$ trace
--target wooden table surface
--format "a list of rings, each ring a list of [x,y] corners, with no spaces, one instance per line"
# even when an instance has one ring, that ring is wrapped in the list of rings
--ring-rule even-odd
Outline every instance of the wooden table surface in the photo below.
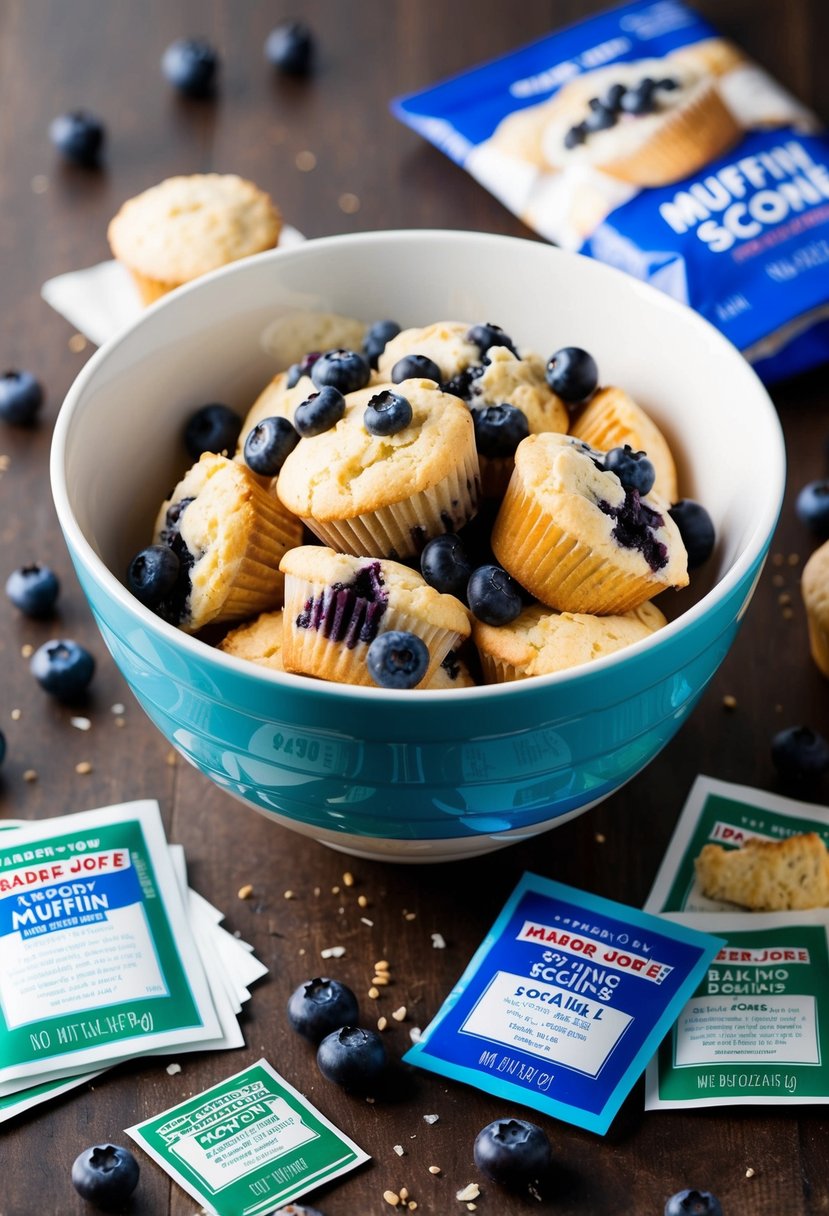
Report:
[[[769,757],[773,732],[801,721],[829,733],[828,688],[809,660],[798,576],[814,542],[794,514],[793,499],[802,483],[826,473],[827,370],[773,390],[789,443],[789,485],[773,553],[734,648],[681,733],[643,774],[599,807],[538,840],[474,862],[422,868],[346,860],[240,806],[186,765],[171,764],[168,746],[136,705],[107,654],[73,575],[52,508],[48,480],[49,436],[63,396],[93,349],[39,299],[44,279],[107,258],[106,224],[124,199],[171,174],[216,170],[249,176],[273,194],[288,220],[309,237],[374,228],[440,226],[532,235],[471,178],[389,115],[388,99],[507,50],[600,7],[590,0],[324,2],[295,5],[318,35],[318,69],[308,81],[277,81],[262,58],[265,33],[292,8],[282,3],[180,0],[5,0],[0,11],[0,367],[29,367],[48,389],[40,426],[30,430],[0,425],[0,581],[17,565],[42,560],[57,570],[64,585],[56,621],[27,621],[0,594],[0,723],[9,747],[0,778],[0,815],[33,819],[141,797],[158,798],[170,838],[185,845],[192,885],[216,904],[271,969],[244,1011],[245,1050],[183,1056],[176,1076],[157,1058],[121,1068],[0,1128],[1,1216],[67,1216],[87,1210],[68,1180],[71,1161],[84,1146],[108,1139],[124,1143],[124,1129],[264,1056],[372,1155],[372,1163],[309,1199],[329,1216],[385,1213],[384,1190],[407,1186],[421,1214],[466,1211],[454,1193],[473,1179],[482,1184],[479,1212],[518,1214],[529,1206],[486,1183],[471,1163],[474,1134],[489,1121],[514,1110],[482,1093],[417,1071],[399,1102],[372,1105],[345,1095],[319,1077],[309,1048],[287,1028],[283,1007],[294,986],[320,970],[320,949],[341,943],[348,949],[334,972],[357,990],[368,1019],[405,1005],[408,1017],[385,1035],[393,1057],[408,1047],[410,1028],[428,1023],[525,868],[641,907],[684,800],[697,773],[781,791]],[[530,1112],[550,1134],[559,1168],[557,1193],[534,1208],[562,1216],[659,1215],[669,1194],[687,1185],[718,1193],[727,1216],[797,1216],[829,1211],[829,1120],[820,1106],[644,1114],[640,1082],[604,1139]],[[820,113],[829,118],[829,9],[815,0],[704,0],[698,7]],[[39,691],[20,652],[53,636],[73,636],[94,651],[99,667],[87,708],[91,731],[71,726],[72,711]],[[220,91],[213,102],[182,101],[161,81],[159,55],[175,36],[210,37],[224,58]],[[104,167],[97,173],[64,166],[50,147],[46,128],[54,114],[82,105],[103,116],[109,135]],[[139,1187],[127,1210],[136,1216],[192,1216],[198,1206],[145,1157]],[[376,958],[390,959],[394,983],[374,1005],[365,995]],[[119,728],[110,707],[123,702],[125,724]],[[431,934],[443,934],[447,948],[433,949]],[[236,894],[245,883],[255,890],[246,902]]]

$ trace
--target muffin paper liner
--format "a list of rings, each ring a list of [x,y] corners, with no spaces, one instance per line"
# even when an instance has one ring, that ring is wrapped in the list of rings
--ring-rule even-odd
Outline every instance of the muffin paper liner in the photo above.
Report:
[[[656,472],[655,491],[670,504],[679,500],[676,468],[667,440],[648,416],[622,392],[605,389],[595,400],[590,402],[571,425],[570,434],[602,452],[628,444],[635,449],[644,451],[653,464]]]

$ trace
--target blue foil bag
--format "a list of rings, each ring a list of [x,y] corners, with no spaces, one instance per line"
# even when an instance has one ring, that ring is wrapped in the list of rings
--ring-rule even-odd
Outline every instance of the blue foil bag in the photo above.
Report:
[[[675,0],[639,0],[575,25],[425,90],[393,101],[393,112],[465,168],[527,224],[549,240],[620,268],[698,310],[734,343],[768,383],[829,360],[829,142],[814,115],[689,8]]]

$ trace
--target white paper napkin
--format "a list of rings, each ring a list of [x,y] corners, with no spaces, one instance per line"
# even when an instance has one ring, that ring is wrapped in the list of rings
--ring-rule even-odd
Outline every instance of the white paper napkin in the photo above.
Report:
[[[41,288],[42,298],[90,341],[99,346],[139,316],[143,309],[137,290],[127,270],[119,263],[112,259],[84,269],[65,273],[48,280]],[[297,229],[286,225],[281,231],[278,248],[289,248],[302,242],[306,239]]]

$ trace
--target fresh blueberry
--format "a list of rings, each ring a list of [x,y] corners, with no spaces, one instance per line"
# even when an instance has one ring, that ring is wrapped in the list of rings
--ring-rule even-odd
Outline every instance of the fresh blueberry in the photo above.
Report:
[[[196,38],[181,38],[172,42],[164,51],[161,63],[163,73],[168,82],[181,92],[191,96],[205,97],[211,93],[215,85],[220,62],[218,54],[210,43],[204,39]]]
[[[515,619],[522,612],[523,602],[519,585],[503,568],[494,564],[479,566],[470,576],[467,586],[467,602],[474,615],[482,622],[494,626],[504,625]]]
[[[263,476],[273,477],[278,474],[291,451],[296,447],[300,439],[299,433],[289,420],[283,417],[274,416],[263,419],[249,432],[246,438],[243,451],[245,462],[252,471]]]
[[[687,1189],[676,1193],[667,1200],[664,1210],[664,1216],[722,1216],[722,1208],[717,1198],[709,1192],[692,1189]]]
[[[668,512],[678,529],[688,556],[688,569],[695,569],[705,562],[712,553],[716,537],[713,522],[707,510],[699,503],[690,499],[683,499],[671,506]]]
[[[69,699],[77,696],[86,689],[94,674],[95,660],[87,650],[73,640],[61,639],[47,642],[35,651],[30,661],[30,670],[43,689],[56,697]]]
[[[298,363],[291,364],[287,372],[286,385],[287,388],[293,388],[298,382],[300,378],[304,375],[310,376],[311,369],[316,360],[320,358],[321,352],[315,351],[307,353]]]
[[[421,574],[427,583],[439,592],[454,595],[461,600],[465,600],[467,586],[473,567],[462,542],[458,536],[449,533],[432,538],[428,541],[421,552],[420,563]]]
[[[33,563],[16,569],[8,576],[5,586],[6,594],[14,606],[27,616],[35,618],[44,618],[52,615],[60,590],[59,579],[49,567],[38,563]]]
[[[44,395],[42,387],[32,374],[24,370],[10,370],[0,375],[0,419],[14,425],[27,425],[33,422],[43,403]]]
[[[77,1156],[73,1164],[71,1174],[73,1185],[82,1198],[103,1209],[121,1206],[134,1191],[139,1180],[139,1165],[132,1153],[127,1149],[110,1144],[89,1147]]]
[[[346,405],[345,397],[334,385],[326,385],[297,406],[294,413],[294,425],[300,436],[307,437],[317,435],[332,428],[344,416]]]
[[[549,386],[562,400],[569,404],[580,404],[586,402],[593,394],[597,388],[599,375],[596,362],[589,353],[579,347],[565,347],[552,354],[546,365],[546,379]]]
[[[393,689],[411,689],[420,683],[429,665],[429,651],[425,643],[415,634],[397,630],[388,630],[377,635],[371,643],[366,654],[366,664],[372,679],[381,687]]]
[[[552,1163],[552,1150],[548,1137],[541,1128],[530,1122],[516,1118],[505,1118],[494,1121],[480,1131],[474,1142],[473,1155],[476,1166],[490,1179],[509,1188],[523,1188],[539,1181],[548,1171]]]
[[[771,751],[773,764],[782,777],[794,780],[810,780],[829,770],[829,744],[823,736],[809,727],[801,725],[787,728],[775,734],[772,740]]]
[[[512,340],[499,326],[492,323],[483,323],[471,327],[466,335],[466,340],[477,346],[483,356],[492,347],[505,346],[516,358],[520,358]]]
[[[387,1065],[386,1051],[379,1034],[374,1031],[352,1026],[345,1026],[327,1035],[320,1043],[317,1054],[317,1062],[321,1072],[330,1081],[349,1091],[357,1093],[367,1093],[381,1081]]]
[[[406,428],[412,421],[413,413],[411,405],[406,397],[388,390],[383,390],[370,398],[364,413],[364,426],[369,433],[378,436],[389,436]]]
[[[568,129],[563,140],[565,148],[572,149],[585,143],[588,133],[586,123],[582,122]]]
[[[806,484],[799,492],[796,502],[796,512],[801,521],[805,524],[817,535],[822,538],[829,537],[829,479],[819,479]]]
[[[397,322],[390,320],[381,320],[371,325],[365,335],[363,342],[363,352],[369,361],[371,367],[377,370],[379,358],[388,343],[402,331]]]
[[[472,410],[472,415],[474,427],[476,448],[481,455],[494,458],[512,456],[520,442],[529,435],[527,415],[519,408],[505,403]]]
[[[610,111],[615,112],[619,110],[621,100],[626,91],[626,86],[619,82],[610,85],[600,104],[606,109]]]
[[[193,461],[197,461],[204,452],[232,454],[235,449],[241,430],[242,420],[230,407],[220,403],[209,403],[199,408],[187,422],[184,433],[184,440],[187,451]]]
[[[181,563],[175,551],[166,545],[159,544],[146,547],[134,556],[128,568],[127,581],[130,591],[146,606],[154,608],[169,596],[175,587],[181,571]]]
[[[679,87],[679,82],[676,78],[666,77],[656,82],[655,87],[661,89],[668,91],[673,91]]]
[[[596,99],[597,105],[591,111],[585,120],[584,124],[588,133],[611,128],[616,124],[617,116],[615,110],[608,109]]]
[[[292,993],[287,1008],[289,1022],[297,1033],[317,1044],[326,1036],[346,1025],[355,1024],[359,1013],[357,999],[352,990],[337,980],[317,977],[302,984]]]
[[[408,379],[424,379],[431,380],[437,383],[441,383],[441,371],[437,364],[427,356],[418,354],[412,354],[403,357],[395,363],[391,371],[391,380],[395,383],[400,383]]]
[[[284,73],[298,76],[308,74],[312,64],[314,45],[312,33],[306,25],[297,20],[287,20],[279,24],[269,33],[264,46],[265,57],[272,66]]]
[[[604,455],[604,469],[615,474],[624,487],[637,490],[642,497],[650,492],[655,482],[656,472],[653,464],[643,451],[633,451],[629,444],[611,449]]]
[[[310,372],[311,378],[317,389],[331,384],[344,394],[361,389],[369,383],[371,370],[367,359],[358,352],[339,348],[324,352],[314,363]]]
[[[49,132],[52,143],[65,158],[73,163],[87,167],[93,167],[98,163],[105,139],[105,129],[101,121],[94,115],[84,110],[78,110],[58,115],[50,125]]]

